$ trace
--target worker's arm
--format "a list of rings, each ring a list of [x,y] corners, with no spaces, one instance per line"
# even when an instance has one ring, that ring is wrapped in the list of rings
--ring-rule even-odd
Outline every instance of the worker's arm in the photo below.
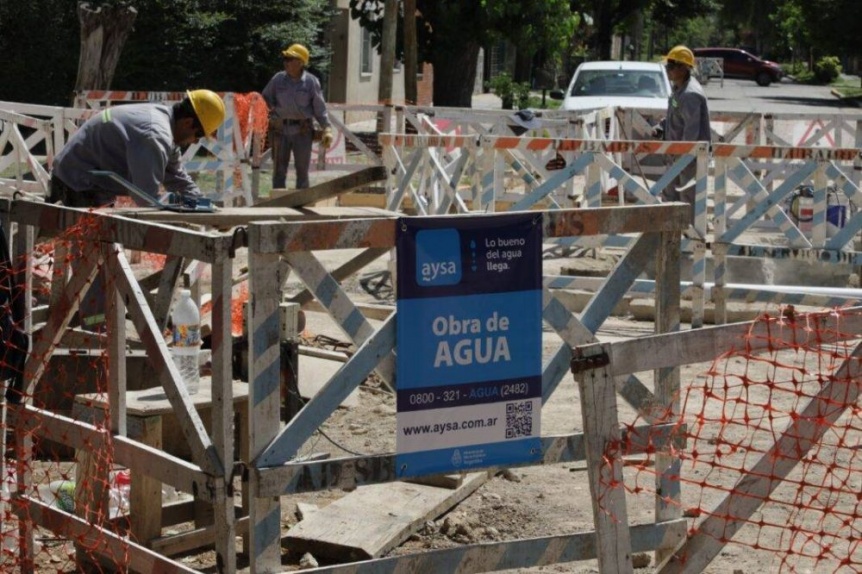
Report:
[[[315,78],[314,78],[311,96],[311,102],[313,114],[320,126],[325,129],[329,129],[330,123],[328,118],[328,114],[321,87],[319,81]]]
[[[173,152],[168,159],[164,177],[164,186],[167,191],[178,193],[184,196],[189,196],[200,197],[202,193],[197,184],[185,170],[182,164],[180,157],[181,153],[179,148],[174,148]]]
[[[150,139],[143,139],[134,146],[130,146],[126,157],[131,182],[154,198],[158,198],[162,184],[168,191],[177,192],[183,195],[201,195],[200,191],[195,183],[183,169],[180,162],[180,153],[179,149],[160,140]]]

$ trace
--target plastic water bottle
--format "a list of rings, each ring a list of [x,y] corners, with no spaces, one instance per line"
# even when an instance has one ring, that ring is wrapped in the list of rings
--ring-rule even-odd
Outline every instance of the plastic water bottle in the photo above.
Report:
[[[189,393],[194,394],[198,392],[200,375],[198,357],[201,342],[200,327],[200,313],[195,303],[191,298],[191,292],[183,289],[180,293],[180,298],[171,315],[173,326],[173,336],[172,355]]]
[[[127,469],[114,473],[109,495],[109,501],[110,515],[112,518],[122,514],[128,514],[129,508],[131,476]]]

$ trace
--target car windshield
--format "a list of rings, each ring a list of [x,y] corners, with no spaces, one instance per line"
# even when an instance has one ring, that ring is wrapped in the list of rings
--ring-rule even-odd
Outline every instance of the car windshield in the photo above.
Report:
[[[649,97],[664,98],[668,96],[660,71],[642,70],[584,70],[579,73],[571,92],[571,96],[582,97],[607,96]]]

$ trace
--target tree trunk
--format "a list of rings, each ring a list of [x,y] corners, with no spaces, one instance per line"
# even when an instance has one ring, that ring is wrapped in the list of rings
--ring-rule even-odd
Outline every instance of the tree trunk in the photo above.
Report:
[[[523,82],[532,83],[533,63],[533,52],[516,46],[515,71],[514,80],[519,83]]]
[[[79,64],[75,90],[109,89],[124,44],[130,33],[138,11],[130,6],[102,6],[92,9],[89,3],[81,1],[78,5],[78,14],[81,30],[81,35]]]
[[[471,108],[473,90],[476,76],[480,43],[471,39],[465,39],[464,44],[460,46],[452,53],[446,53],[441,50],[435,51],[433,55],[433,106],[441,106]]]
[[[392,104],[393,73],[395,62],[396,40],[398,9],[398,0],[385,0],[381,45],[381,66],[378,89],[378,103],[388,105]],[[382,112],[378,114],[377,132],[390,132],[390,127],[384,125],[385,116]]]
[[[404,12],[404,28],[403,32],[404,44],[404,64],[405,100],[408,105],[418,105],[418,87],[417,83],[418,67],[417,62],[418,58],[416,18],[416,0],[404,0],[403,8]]]

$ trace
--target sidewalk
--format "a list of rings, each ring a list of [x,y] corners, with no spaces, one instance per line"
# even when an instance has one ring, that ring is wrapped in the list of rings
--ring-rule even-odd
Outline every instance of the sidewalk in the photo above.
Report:
[[[502,109],[502,104],[501,99],[492,93],[481,93],[472,95],[472,109]]]

